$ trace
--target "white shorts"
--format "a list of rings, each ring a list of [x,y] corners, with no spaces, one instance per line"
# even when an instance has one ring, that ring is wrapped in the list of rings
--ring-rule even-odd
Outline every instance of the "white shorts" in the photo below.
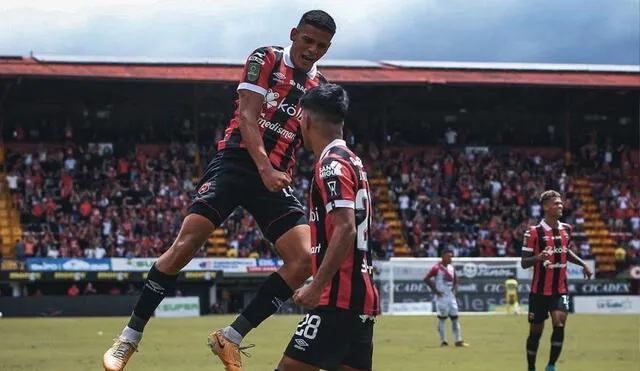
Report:
[[[440,297],[435,300],[435,304],[438,317],[445,317],[458,316],[458,305],[457,301],[455,297],[451,296],[452,297]]]

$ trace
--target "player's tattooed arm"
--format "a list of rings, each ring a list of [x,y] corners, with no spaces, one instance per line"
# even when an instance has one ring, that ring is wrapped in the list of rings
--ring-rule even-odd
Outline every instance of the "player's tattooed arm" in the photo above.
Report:
[[[568,248],[567,251],[567,260],[572,263],[580,266],[583,267],[583,271],[585,279],[590,279],[593,273],[588,265],[581,258],[576,255],[574,251],[570,248]]]

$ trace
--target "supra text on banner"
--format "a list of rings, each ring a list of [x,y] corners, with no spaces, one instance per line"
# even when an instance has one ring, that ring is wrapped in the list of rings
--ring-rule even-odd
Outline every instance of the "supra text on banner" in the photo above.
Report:
[[[155,311],[155,317],[196,317],[200,316],[200,301],[198,297],[168,297],[163,299],[163,300]]]
[[[27,258],[27,270],[32,272],[39,271],[107,271],[111,271],[111,259],[95,259],[73,258],[59,258],[55,259],[49,258]]]

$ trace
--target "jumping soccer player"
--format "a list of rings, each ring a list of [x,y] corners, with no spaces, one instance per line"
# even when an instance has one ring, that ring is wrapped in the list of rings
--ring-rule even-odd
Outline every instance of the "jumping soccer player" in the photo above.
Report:
[[[343,137],[343,124],[348,108],[348,96],[340,86],[333,84],[326,84],[308,91],[300,101],[303,109],[302,130],[305,147],[312,150],[317,160],[310,196],[310,220],[312,240],[313,282],[297,290],[293,297],[296,304],[311,309],[298,326],[279,364],[277,371],[301,371],[334,370],[355,371],[372,369],[373,342],[373,332],[375,317],[380,312],[378,292],[373,282],[372,250],[369,244],[372,212],[369,186],[361,159],[348,149]]]
[[[448,316],[452,320],[452,328],[455,338],[455,345],[459,347],[466,347],[469,345],[463,341],[459,319],[458,306],[456,297],[458,280],[455,268],[452,263],[453,252],[447,249],[442,252],[441,262],[434,265],[430,271],[425,276],[424,281],[437,296],[435,301],[439,321],[437,327],[442,347],[450,345],[446,340],[445,327],[445,323]]]
[[[180,271],[193,257],[217,226],[221,224],[237,206],[242,206],[253,215],[266,238],[273,242],[284,262],[284,266],[267,278],[254,299],[231,325],[211,333],[208,338],[211,349],[221,360],[227,371],[241,371],[242,367],[239,345],[246,334],[275,312],[311,274],[310,230],[303,207],[293,195],[290,186],[296,151],[301,145],[300,124],[301,110],[297,102],[306,90],[327,82],[318,71],[315,63],[327,52],[336,29],[334,19],[324,11],[312,10],[303,15],[298,25],[290,31],[291,47],[263,47],[254,51],[247,59],[238,89],[238,107],[201,181],[180,231],[172,245],[151,268],[141,294],[129,322],[113,345],[104,353],[103,362],[106,371],[120,371],[138,348],[145,326],[161,301],[173,288]]]
[[[518,287],[519,283],[514,276],[507,278],[504,284],[505,294],[505,298],[507,305],[507,313],[511,314],[512,313],[518,315],[520,314],[519,300],[518,295]]]
[[[543,219],[538,225],[530,227],[524,234],[521,265],[525,269],[534,267],[532,284],[529,299],[529,309],[528,318],[530,325],[529,335],[527,339],[526,346],[528,369],[534,371],[539,343],[544,328],[544,324],[550,313],[553,327],[549,361],[545,371],[555,371],[555,364],[561,352],[564,338],[564,330],[569,307],[569,299],[567,285],[567,263],[569,262],[582,266],[585,279],[590,279],[592,272],[588,265],[575,254],[570,248],[572,227],[559,221],[563,212],[563,202],[559,192],[548,190],[541,194],[539,201],[543,209]]]

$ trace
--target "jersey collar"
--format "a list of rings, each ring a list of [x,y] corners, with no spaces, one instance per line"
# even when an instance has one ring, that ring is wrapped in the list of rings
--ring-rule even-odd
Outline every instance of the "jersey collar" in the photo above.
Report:
[[[321,152],[320,159],[324,158],[333,147],[338,146],[346,146],[346,142],[344,140],[340,139],[335,139],[325,147],[323,151]]]
[[[544,219],[543,219],[541,223],[542,227],[546,230],[548,231],[553,229],[552,227],[548,225]],[[556,229],[561,230],[562,228],[563,230],[562,225],[558,220],[556,227]]]
[[[283,55],[284,53],[284,62],[286,66],[292,68],[296,68],[292,61],[290,51],[291,53],[291,46],[287,46],[284,50]],[[315,78],[317,74],[317,65],[314,63],[311,69],[307,72],[307,76],[311,79]]]

